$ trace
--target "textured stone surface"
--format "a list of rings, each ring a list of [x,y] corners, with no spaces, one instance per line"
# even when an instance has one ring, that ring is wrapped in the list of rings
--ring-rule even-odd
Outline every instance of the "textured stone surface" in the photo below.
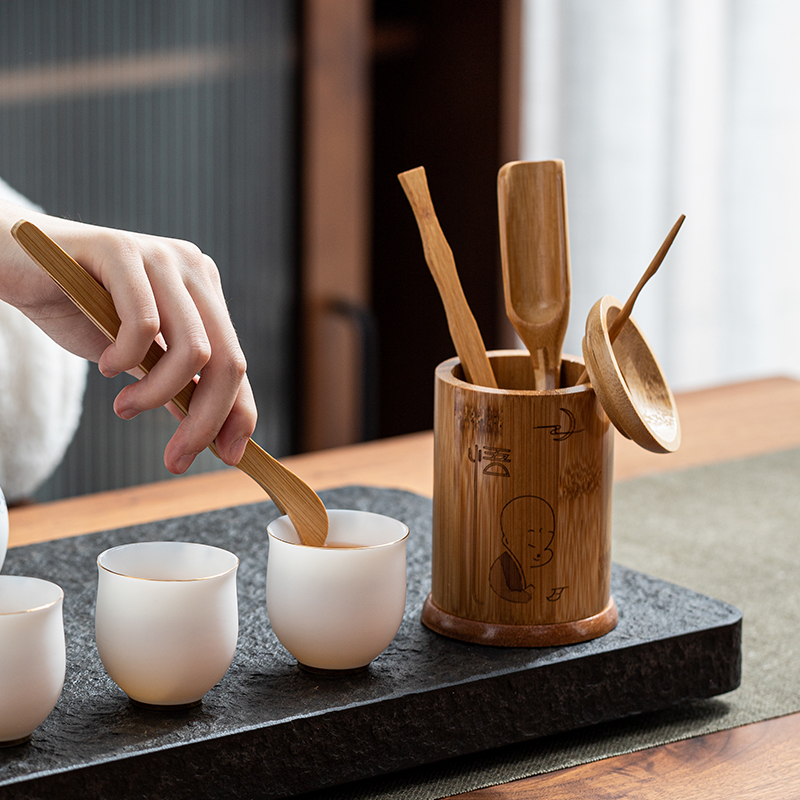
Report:
[[[27,745],[0,751],[0,798],[214,797],[237,798],[280,797],[660,708],[691,698],[708,697],[735,689],[740,679],[741,613],[733,606],[615,565],[611,588],[621,614],[618,627],[603,638],[573,646],[532,650],[492,648],[461,643],[434,634],[419,623],[421,608],[430,585],[431,501],[405,492],[352,487],[324,493],[326,506],[380,511],[409,524],[409,595],[404,623],[394,642],[363,675],[324,679],[303,673],[273,636],[265,611],[266,523],[278,514],[269,502],[10,550],[4,572],[52,579],[64,587],[68,655],[66,687],[56,708]],[[93,625],[97,556],[104,548],[125,542],[163,539],[192,540],[226,547],[239,555],[240,638],[231,670],[196,709],[174,714],[136,709],[106,675],[95,649]]]

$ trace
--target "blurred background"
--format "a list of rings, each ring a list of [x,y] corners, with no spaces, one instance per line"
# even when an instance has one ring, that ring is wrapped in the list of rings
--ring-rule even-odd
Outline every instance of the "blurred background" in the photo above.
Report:
[[[775,374],[798,376],[800,272],[792,263],[800,204],[800,98],[799,5],[785,0],[298,0],[3,0],[0,11],[0,177],[53,215],[193,240],[215,259],[246,354],[260,414],[255,439],[276,456],[431,428],[434,367],[454,353],[439,296],[425,264],[416,224],[396,175],[424,165],[438,216],[453,251],[465,291],[489,349],[519,345],[505,317],[499,260],[496,173],[505,161],[562,158],[566,163],[573,297],[566,352],[579,353],[584,321],[593,303],[606,293],[625,299],[681,212],[687,219],[661,270],[643,292],[635,311],[675,392]],[[62,464],[36,495],[46,500],[167,478],[161,454],[175,424],[165,411],[122,423],[111,412],[112,400],[125,378],[107,381],[91,368],[80,429]],[[192,470],[220,469],[221,463],[205,453]]]
[[[799,246],[797,218],[800,211],[800,52],[795,44],[800,27],[800,5],[784,0],[664,0],[592,2],[529,0],[524,5],[522,158],[535,160],[557,156],[565,159],[568,179],[574,298],[568,349],[578,349],[582,320],[591,304],[606,292],[625,299],[675,219],[683,212],[687,219],[663,267],[637,302],[635,317],[644,326],[675,391],[774,374],[799,375],[800,361],[796,346],[800,332],[800,271],[793,262]]]
[[[113,0],[10,0],[0,5],[0,177],[49,213],[91,223],[192,240],[216,260],[259,396],[259,439],[285,453],[292,447],[294,304],[296,294],[297,100],[297,22],[292,3],[282,1],[158,0],[124,3]],[[170,477],[163,464],[163,450],[176,425],[166,409],[146,414],[126,425],[114,415],[110,404],[129,377],[105,380],[93,365],[89,372],[81,424],[61,466],[36,495],[42,500],[125,486]],[[207,451],[198,460],[197,470],[219,469],[222,464]]]

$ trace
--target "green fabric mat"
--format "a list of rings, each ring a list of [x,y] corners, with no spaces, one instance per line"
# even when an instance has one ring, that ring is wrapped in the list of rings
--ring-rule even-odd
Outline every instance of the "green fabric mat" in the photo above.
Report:
[[[620,483],[614,489],[613,561],[733,604],[743,611],[743,671],[741,688],[729,694],[562,735],[537,740],[307,795],[322,800],[377,798],[388,800],[431,800],[716,731],[800,711],[800,676],[796,638],[787,634],[797,631],[800,614],[800,449]]]

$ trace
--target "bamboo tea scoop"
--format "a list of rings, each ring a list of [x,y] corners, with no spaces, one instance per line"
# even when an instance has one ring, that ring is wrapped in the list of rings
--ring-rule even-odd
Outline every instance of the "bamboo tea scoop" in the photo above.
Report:
[[[644,286],[656,272],[661,264],[675,239],[686,216],[682,214],[675,223],[643,275],[615,319],[609,327],[609,338],[612,345],[632,312],[634,304]],[[585,368],[575,385],[580,385],[588,380],[588,372]]]
[[[568,325],[571,296],[571,280],[565,174],[564,162],[560,160],[537,162],[511,162],[503,166],[498,173],[498,207],[504,291],[507,315],[533,360],[536,390],[558,388],[562,349]]]
[[[121,323],[110,294],[82,267],[44,233],[31,223],[21,219],[12,229],[12,234],[21,247],[47,272],[72,301],[111,341],[115,340]],[[289,516],[303,545],[324,546],[328,531],[328,515],[323,503],[309,486],[250,439],[238,467],[256,481],[269,495],[281,512]],[[145,373],[149,372],[166,351],[154,341],[140,367]],[[196,383],[190,382],[172,401],[186,415]],[[209,447],[215,455],[220,456],[213,444]]]
[[[447,242],[435,213],[427,182],[424,166],[401,173],[398,177],[411,206],[420,231],[426,261],[436,284],[444,306],[451,337],[468,382],[485,387],[497,388],[496,380],[476,321],[469,307],[458,276],[452,251]]]

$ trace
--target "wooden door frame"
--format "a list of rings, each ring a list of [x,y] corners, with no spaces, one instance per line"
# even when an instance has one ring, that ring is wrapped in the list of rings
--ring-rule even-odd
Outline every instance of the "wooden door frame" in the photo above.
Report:
[[[370,56],[371,2],[364,0],[304,0],[302,27],[302,116],[303,120],[301,182],[301,312],[302,316],[300,449],[318,450],[358,441],[360,412],[360,345],[354,325],[337,310],[344,306],[365,307],[369,299],[370,115]]]
[[[370,81],[373,39],[371,0],[303,0],[301,62],[302,127],[300,212],[302,236],[301,251],[300,309],[301,316],[299,449],[307,452],[357,442],[361,439],[362,399],[362,345],[356,328],[340,309],[346,307],[368,309],[370,300],[371,104]],[[502,0],[503,45],[502,52],[502,159],[518,158],[520,111],[521,0]],[[504,309],[497,310],[504,320]]]

